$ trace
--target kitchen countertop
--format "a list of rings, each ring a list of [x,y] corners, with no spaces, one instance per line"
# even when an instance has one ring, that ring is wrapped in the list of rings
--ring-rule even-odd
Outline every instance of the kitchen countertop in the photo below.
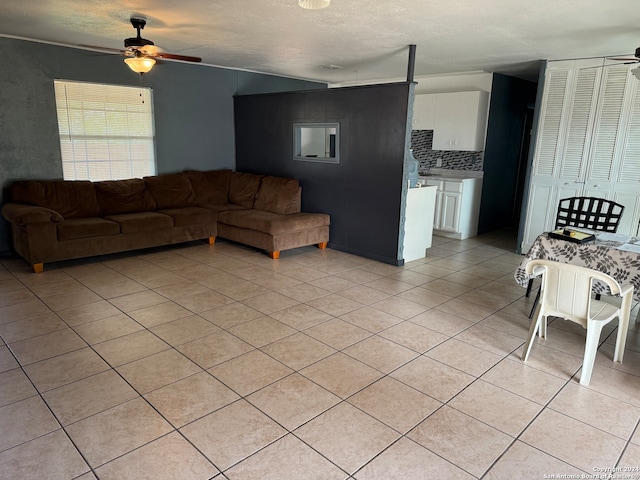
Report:
[[[485,173],[481,171],[461,170],[457,170],[438,168],[432,168],[427,171],[419,173],[419,177],[424,179],[436,177],[437,178],[453,178],[457,179],[474,178],[483,178],[483,173]]]

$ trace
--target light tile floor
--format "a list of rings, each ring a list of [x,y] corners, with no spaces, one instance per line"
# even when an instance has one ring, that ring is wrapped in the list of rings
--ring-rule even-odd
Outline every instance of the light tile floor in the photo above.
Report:
[[[0,478],[15,479],[341,479],[531,479],[573,474],[582,479],[613,468],[640,479],[640,327],[632,326],[623,365],[612,363],[615,326],[605,329],[590,387],[579,386],[584,337],[579,327],[559,320],[552,322],[547,340],[536,344],[526,365],[519,358],[528,329],[530,302],[512,276],[522,257],[512,253],[516,241],[503,231],[460,242],[437,237],[426,258],[399,268],[329,249],[304,248],[286,252],[276,262],[255,250],[223,241],[211,246],[197,242],[180,247],[47,265],[44,274],[31,274],[22,259],[4,258],[0,269]]]

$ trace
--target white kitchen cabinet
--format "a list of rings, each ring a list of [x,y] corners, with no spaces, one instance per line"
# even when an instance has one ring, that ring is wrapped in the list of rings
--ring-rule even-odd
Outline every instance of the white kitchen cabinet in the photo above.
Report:
[[[479,212],[482,184],[482,178],[459,178],[427,177],[424,181],[426,185],[437,187],[434,217],[434,235],[458,239],[465,239],[477,235]]]
[[[460,228],[461,199],[462,195],[459,193],[455,193],[443,191],[441,197],[441,212],[439,229],[448,232],[459,232]]]
[[[592,196],[610,199],[626,206],[617,233],[637,235],[640,218],[640,123],[640,83],[631,73],[632,66],[620,64],[602,68],[602,59],[548,62],[534,148],[534,154],[521,250],[526,253],[539,234],[554,228],[559,199],[575,196]]]
[[[406,263],[426,256],[426,249],[431,248],[432,242],[433,228],[437,188],[432,186],[427,186],[420,188],[408,188],[407,193],[403,248],[403,258]]]
[[[436,104],[436,94],[421,94],[415,96],[414,100],[413,109],[412,130],[434,130],[435,126]]]
[[[487,92],[476,91],[462,92],[436,94],[435,119],[432,150],[477,151],[482,151],[484,148],[487,120],[489,96]]]

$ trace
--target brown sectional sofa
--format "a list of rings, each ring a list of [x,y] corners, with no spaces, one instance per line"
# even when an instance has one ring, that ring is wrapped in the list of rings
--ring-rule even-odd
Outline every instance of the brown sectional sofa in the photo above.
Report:
[[[2,207],[2,214],[11,223],[14,250],[32,265],[34,272],[42,271],[45,263],[204,239],[213,244],[217,236],[265,250],[275,259],[282,250],[316,244],[321,248],[327,248],[330,218],[324,213],[301,213],[301,188],[295,179],[219,170],[215,171],[192,171],[125,180],[92,182],[86,181],[36,180],[16,181],[8,189],[9,202]]]

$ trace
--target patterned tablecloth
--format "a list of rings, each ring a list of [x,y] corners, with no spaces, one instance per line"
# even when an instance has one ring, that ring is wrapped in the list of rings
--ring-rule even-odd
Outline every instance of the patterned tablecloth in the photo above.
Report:
[[[530,276],[525,273],[525,266],[532,259],[543,259],[573,264],[583,266],[606,273],[616,279],[621,285],[630,284],[634,285],[634,300],[640,301],[640,253],[627,251],[616,248],[624,243],[617,241],[605,241],[598,238],[592,242],[579,244],[560,239],[553,238],[546,233],[538,236],[514,274],[516,282],[526,288]],[[593,291],[596,293],[609,294],[608,287],[599,283],[594,285]],[[631,238],[628,243],[632,244],[639,239]]]

